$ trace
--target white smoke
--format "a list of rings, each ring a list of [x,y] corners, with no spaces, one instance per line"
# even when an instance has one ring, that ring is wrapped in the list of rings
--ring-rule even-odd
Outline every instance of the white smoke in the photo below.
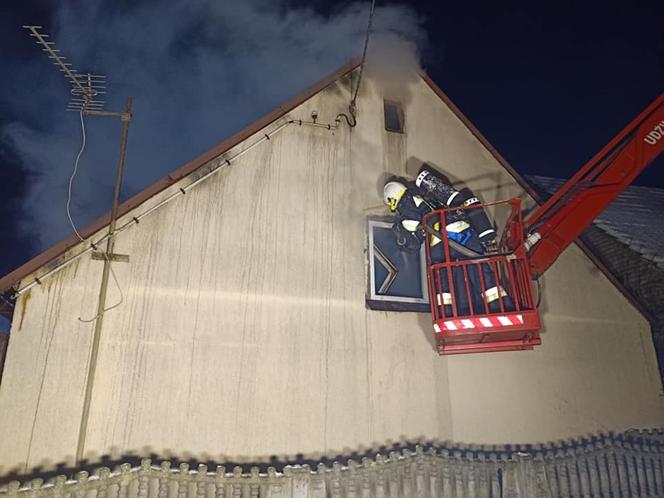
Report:
[[[133,95],[133,118],[130,127],[127,166],[123,198],[130,196],[245,126],[354,57],[361,56],[370,1],[349,3],[327,17],[309,8],[292,8],[284,1],[169,1],[117,2],[109,0],[63,1],[52,24],[43,27],[78,70],[107,75],[109,92],[105,101],[108,110],[122,110],[126,95]],[[35,46],[35,57],[9,77],[15,79],[22,95],[12,95],[7,105],[19,106],[22,119],[0,129],[0,140],[14,148],[33,177],[25,203],[26,216],[21,229],[38,239],[41,250],[72,232],[65,215],[66,185],[81,138],[79,115],[64,111],[68,97],[68,85]],[[80,228],[110,208],[119,144],[120,122],[113,118],[88,118],[86,124],[88,141],[74,185],[72,215]],[[420,19],[408,6],[376,6],[369,56],[379,60],[381,46],[401,60],[416,61],[416,45],[425,41]]]

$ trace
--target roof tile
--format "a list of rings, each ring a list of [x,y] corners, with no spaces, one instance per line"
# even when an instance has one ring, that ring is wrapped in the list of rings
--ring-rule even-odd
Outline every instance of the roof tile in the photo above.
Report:
[[[630,186],[622,193],[599,215],[594,224],[630,247],[644,258],[653,261],[664,269],[664,189],[641,186]],[[564,179],[553,178],[541,176],[527,176],[529,180],[551,194],[563,185]]]

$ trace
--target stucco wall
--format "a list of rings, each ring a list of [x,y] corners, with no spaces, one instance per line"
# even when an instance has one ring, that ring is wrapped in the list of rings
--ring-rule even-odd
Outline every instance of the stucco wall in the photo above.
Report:
[[[535,351],[440,358],[433,350],[429,316],[425,314],[371,311],[366,309],[365,215],[383,212],[378,185],[386,173],[411,173],[425,160],[472,187],[487,200],[524,194],[511,177],[418,76],[384,85],[368,74],[361,93],[359,123],[351,133],[345,125],[335,131],[292,124],[235,161],[233,165],[117,236],[115,252],[129,255],[131,262],[113,264],[124,294],[123,305],[105,314],[85,452],[87,459],[153,452],[165,456],[245,460],[300,454],[312,457],[379,445],[402,438],[447,439],[469,442],[534,442],[600,430],[664,424],[655,359],[646,322],[575,246],[546,273],[543,305],[544,345]],[[92,328],[76,318],[95,314],[102,263],[87,257],[19,300],[16,319],[0,394],[0,475],[12,470],[26,471],[38,465],[73,464]],[[348,107],[348,80],[341,80],[290,113],[289,117],[307,119],[315,108],[321,122],[330,122]],[[404,102],[407,133],[394,136],[383,129],[382,96]],[[111,281],[109,304],[119,297]]]
[[[74,264],[25,294],[17,300],[0,392],[0,476],[17,466],[27,469],[39,466],[48,468],[62,461],[71,461],[75,455],[91,341],[92,326],[78,320],[94,317],[98,299],[102,268],[98,261],[93,261],[89,258],[82,258]]]

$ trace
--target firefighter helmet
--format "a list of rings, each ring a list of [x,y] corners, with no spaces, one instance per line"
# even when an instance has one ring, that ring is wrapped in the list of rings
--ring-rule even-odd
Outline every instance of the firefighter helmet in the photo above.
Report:
[[[396,181],[390,181],[385,184],[384,189],[384,202],[389,206],[391,211],[394,212],[399,201],[407,189],[405,185],[400,182]]]

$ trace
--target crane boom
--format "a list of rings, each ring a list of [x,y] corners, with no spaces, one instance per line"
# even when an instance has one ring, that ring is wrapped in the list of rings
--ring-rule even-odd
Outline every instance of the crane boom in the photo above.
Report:
[[[612,140],[571,178],[546,202],[525,220],[525,231],[528,235],[525,245],[529,252],[528,258],[533,276],[539,276],[549,268],[568,245],[572,243],[592,222],[664,149],[664,92]]]

